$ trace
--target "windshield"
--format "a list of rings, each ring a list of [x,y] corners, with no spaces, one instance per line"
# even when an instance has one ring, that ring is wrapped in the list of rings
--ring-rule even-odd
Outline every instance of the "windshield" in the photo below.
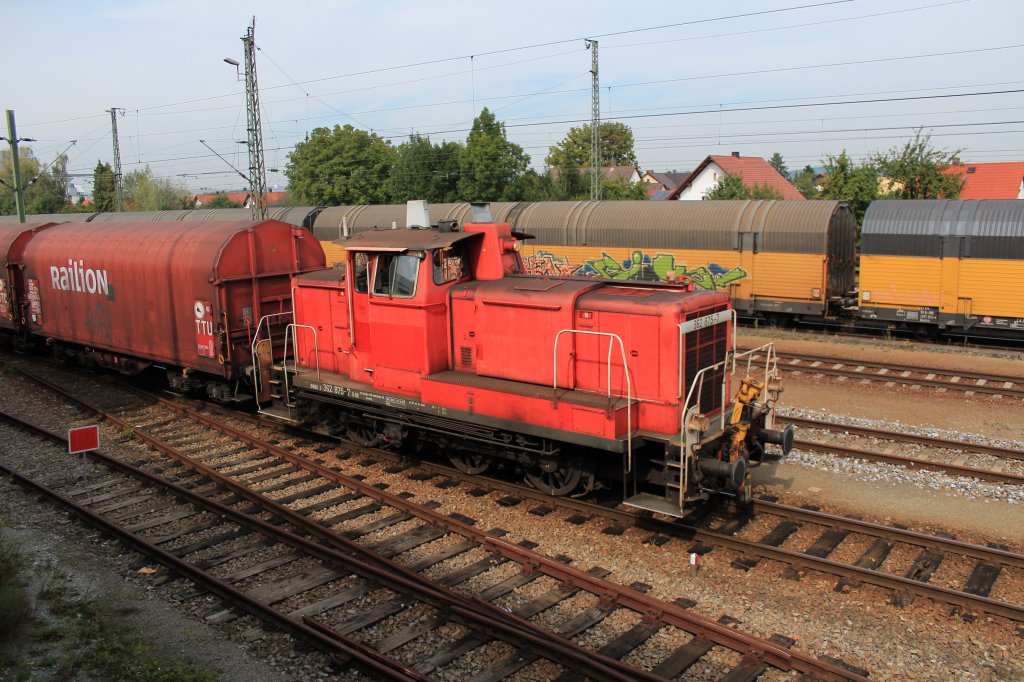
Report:
[[[383,295],[399,298],[409,298],[415,294],[416,282],[420,261],[420,254],[382,254],[377,256],[377,264],[373,290],[374,294]]]

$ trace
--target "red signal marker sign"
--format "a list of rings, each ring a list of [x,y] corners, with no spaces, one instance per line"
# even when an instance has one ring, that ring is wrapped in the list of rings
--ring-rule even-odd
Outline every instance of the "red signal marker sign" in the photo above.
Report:
[[[69,429],[68,434],[69,454],[75,454],[99,449],[99,425],[93,425],[84,427]]]

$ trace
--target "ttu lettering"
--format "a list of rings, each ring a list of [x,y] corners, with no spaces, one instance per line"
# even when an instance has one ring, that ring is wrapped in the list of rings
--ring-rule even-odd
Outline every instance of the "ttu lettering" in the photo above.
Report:
[[[109,296],[110,291],[109,287],[107,270],[86,268],[83,261],[75,261],[69,258],[67,267],[50,266],[51,287],[56,290],[79,292]]]

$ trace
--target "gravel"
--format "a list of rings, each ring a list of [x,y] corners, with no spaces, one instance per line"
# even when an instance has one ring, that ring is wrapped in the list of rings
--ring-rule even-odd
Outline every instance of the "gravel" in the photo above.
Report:
[[[969,498],[983,501],[1000,500],[1012,504],[1024,504],[1024,486],[986,482],[974,478],[956,477],[940,472],[923,469],[912,469],[902,466],[802,451],[796,446],[785,460],[789,463],[837,473],[851,474],[863,481],[883,481],[909,485],[922,489],[949,491]],[[863,419],[839,416],[813,410],[779,409],[780,416],[789,416],[828,420],[841,424],[891,430],[909,434],[940,438],[945,438],[1001,447],[1024,449],[1024,442],[1001,439],[988,439],[977,435],[939,429],[914,427],[896,422]]]

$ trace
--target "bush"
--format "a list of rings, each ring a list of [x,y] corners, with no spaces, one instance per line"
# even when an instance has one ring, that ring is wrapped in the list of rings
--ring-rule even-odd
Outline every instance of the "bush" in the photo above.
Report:
[[[0,644],[7,642],[30,613],[30,603],[20,573],[24,560],[17,548],[7,541],[0,540]]]

